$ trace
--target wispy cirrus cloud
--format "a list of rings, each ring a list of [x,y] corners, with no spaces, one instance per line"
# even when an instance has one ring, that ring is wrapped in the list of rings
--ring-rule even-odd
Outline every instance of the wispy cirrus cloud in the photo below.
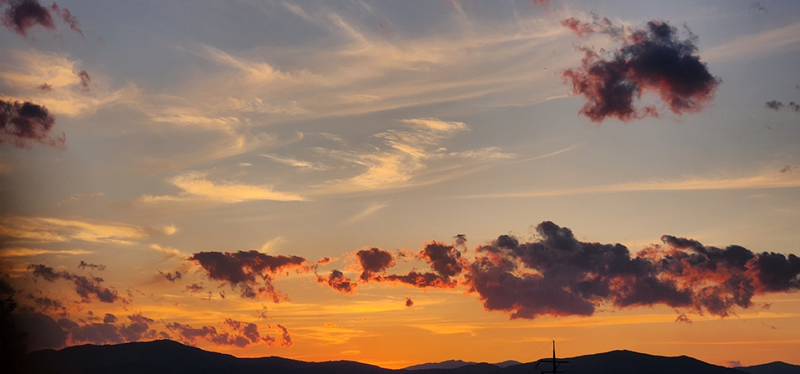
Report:
[[[182,174],[170,179],[170,183],[182,190],[178,195],[145,195],[136,200],[143,203],[198,200],[214,201],[224,203],[236,203],[246,201],[270,200],[277,201],[301,201],[306,200],[297,194],[274,191],[271,186],[260,186],[226,181],[212,182],[207,179],[207,174],[199,172],[191,172]]]
[[[133,104],[138,97],[139,91],[135,85],[128,84],[118,89],[111,89],[108,78],[97,74],[92,74],[92,90],[88,91],[87,73],[79,76],[79,72],[86,73],[81,67],[81,62],[72,58],[70,55],[44,52],[33,50],[18,51],[10,50],[0,56],[0,76],[7,88],[0,98],[35,101],[45,106],[52,112],[59,115],[78,116],[95,113],[99,108],[116,103],[126,103]],[[46,90],[40,89],[47,86]]]
[[[66,255],[73,256],[91,254],[92,252],[80,249],[68,250],[52,250],[29,248],[19,248],[13,247],[11,248],[4,248],[0,249],[0,257],[31,257],[35,256],[52,254],[53,255]]]
[[[689,191],[722,190],[768,189],[785,188],[795,188],[800,187],[800,173],[792,173],[793,168],[785,168],[777,172],[767,172],[745,177],[690,177],[679,179],[665,179],[594,186],[575,188],[566,188],[562,189],[505,193],[472,195],[458,197],[467,199],[480,198],[504,198],[561,196],[585,194],[657,191]]]
[[[293,157],[282,157],[277,155],[271,154],[261,154],[262,157],[265,157],[278,163],[294,167],[301,169],[314,170],[325,170],[329,168],[329,167],[323,164],[306,161],[298,160]]]
[[[362,171],[353,177],[331,180],[317,187],[316,193],[342,193],[380,190],[410,186],[417,183],[413,180],[417,173],[427,168],[431,161],[447,158],[477,158],[477,156],[489,156],[484,158],[492,159],[491,154],[501,154],[498,148],[486,148],[470,151],[451,153],[441,145],[457,133],[470,130],[464,122],[446,121],[435,118],[402,119],[401,122],[409,126],[404,130],[392,129],[373,135],[374,139],[380,140],[383,144],[366,150],[319,150],[330,157],[358,166]]]
[[[702,53],[705,60],[713,62],[730,61],[737,59],[746,58],[749,56],[762,56],[767,53],[776,52],[785,52],[789,50],[795,50],[800,47],[800,22],[796,22],[780,28],[765,31],[752,35],[740,37],[730,42],[710,49]]]
[[[65,242],[80,241],[96,243],[131,244],[136,240],[145,239],[155,235],[172,235],[176,230],[174,226],[168,226],[161,228],[155,228],[118,223],[85,221],[43,217],[5,216],[0,219],[0,237],[25,241],[48,242]]]

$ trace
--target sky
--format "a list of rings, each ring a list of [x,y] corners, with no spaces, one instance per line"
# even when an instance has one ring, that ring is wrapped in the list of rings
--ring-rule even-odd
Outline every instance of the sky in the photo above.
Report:
[[[800,6],[793,1],[504,1],[451,0],[373,1],[82,1],[2,0],[0,48],[0,293],[14,297],[30,349],[168,339],[240,357],[278,356],[309,361],[352,360],[393,368],[449,359],[529,362],[548,355],[551,339],[564,357],[624,349],[659,355],[687,355],[722,366],[750,365],[779,360],[800,365],[800,129]]]

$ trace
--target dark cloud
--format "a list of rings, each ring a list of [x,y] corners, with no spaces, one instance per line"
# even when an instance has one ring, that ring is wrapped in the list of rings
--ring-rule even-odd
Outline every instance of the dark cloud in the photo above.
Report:
[[[327,278],[317,275],[317,282],[320,284],[326,284],[336,291],[346,294],[351,295],[355,294],[357,286],[357,284],[347,277],[339,270],[332,270]]]
[[[2,275],[4,276],[0,276],[0,296],[11,296],[15,295],[16,292],[12,285],[4,279],[8,275]]]
[[[0,4],[8,6],[4,11],[3,25],[22,36],[26,36],[29,29],[37,25],[41,26],[47,29],[55,29],[56,26],[49,10],[41,5],[37,0],[9,0]]]
[[[777,111],[778,111],[785,106],[784,105],[782,102],[776,100],[773,100],[766,102],[765,105],[767,108]]]
[[[106,313],[103,319],[103,322],[107,324],[112,324],[117,322],[118,320],[118,319],[115,315],[108,313]]]
[[[406,297],[405,305],[406,307],[410,307],[414,305],[414,303],[410,297]]]
[[[106,265],[99,265],[87,263],[83,261],[80,261],[80,263],[77,268],[84,269],[88,267],[90,269],[102,271],[106,269]]]
[[[27,270],[33,270],[34,277],[39,277],[49,282],[54,282],[59,279],[68,280],[74,283],[76,293],[81,297],[84,302],[89,302],[93,297],[102,302],[111,303],[121,299],[116,291],[102,286],[103,279],[98,277],[86,277],[64,271],[58,273],[52,268],[38,263],[38,265],[29,265]]]
[[[150,324],[154,323],[154,320],[144,316],[140,313],[129,315],[127,323],[122,325],[118,328],[119,335],[126,341],[138,341],[144,339],[154,339],[157,335],[157,331],[149,329]]]
[[[386,269],[395,265],[396,261],[395,257],[391,252],[374,247],[368,249],[358,250],[355,254],[362,271],[360,278],[362,281],[367,282],[375,277],[377,273],[383,273]]]
[[[52,90],[52,85],[45,83],[35,87],[37,89],[43,91],[48,92]]]
[[[8,7],[3,11],[3,25],[20,35],[27,36],[28,30],[38,25],[46,29],[55,30],[56,28],[51,11],[55,12],[72,30],[78,32],[83,36],[79,21],[73,16],[69,10],[65,8],[61,8],[55,3],[48,7],[44,7],[36,0],[5,0],[0,2],[0,6],[4,6]]]
[[[293,341],[289,332],[287,328],[277,323],[276,328],[281,331],[281,335],[279,339],[273,337],[268,335],[263,338],[263,339],[268,346],[275,347],[281,347],[288,348],[293,346]]]
[[[206,271],[210,279],[229,283],[232,288],[240,287],[242,297],[253,299],[263,295],[276,302],[289,299],[273,287],[273,278],[286,270],[294,268],[298,271],[310,271],[313,267],[305,266],[306,260],[298,256],[286,256],[282,255],[272,256],[253,250],[252,251],[226,252],[204,252],[196,253],[188,259],[197,263]],[[263,282],[263,286],[260,286],[259,277]]]
[[[51,115],[45,107],[29,102],[21,103],[17,101],[12,102],[0,100],[0,144],[9,140],[16,146],[20,148],[26,147],[30,141],[33,141],[52,146],[63,146],[65,143],[65,137],[62,133],[61,137],[53,138],[49,134],[55,122],[55,118]]]
[[[543,222],[536,227],[538,240],[521,244],[514,236],[502,235],[492,242],[476,249],[477,257],[465,270],[464,282],[471,292],[477,293],[487,310],[499,310],[509,313],[512,318],[534,318],[541,315],[592,315],[600,304],[609,304],[619,308],[642,306],[665,305],[675,308],[684,308],[723,317],[729,315],[735,307],[748,308],[753,305],[752,298],[759,294],[800,290],[800,260],[797,256],[774,253],[754,253],[743,247],[732,245],[723,249],[704,245],[694,240],[666,235],[662,237],[663,245],[652,246],[633,256],[625,246],[578,241],[570,230],[550,222]]]
[[[138,313],[137,314],[129,315],[126,323],[117,324],[118,318],[112,314],[106,314],[102,323],[91,323],[81,324],[65,318],[58,320],[59,326],[65,331],[69,333],[70,339],[74,342],[83,342],[97,344],[116,344],[124,342],[132,342],[144,340],[150,340],[169,337],[165,333],[150,329],[150,325],[156,321]]]
[[[457,286],[457,282],[445,276],[430,272],[418,272],[413,270],[404,275],[395,274],[391,274],[383,276],[377,276],[372,280],[379,282],[384,282],[401,283],[418,288],[454,288]]]
[[[335,260],[329,257],[321,257],[317,262],[318,265],[325,265],[330,263]]]
[[[778,111],[782,110],[785,106],[781,101],[773,100],[772,100],[765,103],[765,107],[773,110]],[[787,106],[789,109],[795,112],[800,112],[800,104],[798,104],[794,102],[790,102]]]
[[[84,35],[80,27],[80,23],[77,18],[73,16],[69,10],[65,8],[60,8],[55,2],[49,7],[68,25],[69,25],[72,30],[79,33],[82,37]]]
[[[56,272],[51,268],[44,265],[29,265],[28,270],[33,269],[34,276],[43,278],[47,281],[52,282],[61,279],[73,281],[76,288],[76,293],[81,296],[84,302],[88,302],[93,296],[102,302],[111,303],[119,299],[117,292],[101,286],[103,278],[90,278],[64,272]]]
[[[38,297],[32,294],[28,294],[28,299],[37,307],[39,311],[59,311],[62,315],[66,315],[67,310],[61,301],[49,298],[50,297]]]
[[[269,335],[262,337],[256,324],[237,321],[230,319],[226,319],[224,323],[232,331],[219,331],[213,326],[203,326],[200,328],[194,328],[189,325],[177,323],[171,323],[167,324],[167,328],[171,331],[178,333],[183,340],[190,343],[194,343],[197,339],[201,338],[218,345],[236,346],[242,348],[246,347],[251,344],[262,342],[269,346],[274,346],[279,345],[279,341]],[[291,346],[291,338],[288,334],[288,330],[278,325],[289,339],[289,346]]]
[[[676,318],[675,322],[680,322],[692,324],[692,321],[686,314],[682,313]]]
[[[32,351],[43,349],[59,349],[65,347],[69,333],[61,328],[57,322],[51,317],[45,314],[29,311],[22,311],[18,316],[17,320],[21,329],[26,333],[26,342],[29,350]]]
[[[190,285],[187,285],[184,291],[184,292],[188,292],[192,294],[195,294],[200,292],[204,290],[204,288],[201,284],[194,283]]]
[[[181,279],[182,278],[182,274],[178,271],[176,271],[173,273],[168,272],[166,273],[159,271],[160,276],[161,275],[170,282],[174,283],[176,281]]]
[[[463,270],[462,266],[464,263],[461,258],[461,254],[454,246],[434,241],[426,244],[424,248],[419,252],[417,256],[427,262],[437,273],[446,278],[453,277],[459,275]]]
[[[83,88],[82,89],[83,92],[90,92],[89,83],[90,85],[91,79],[91,78],[89,74],[84,70],[79,71],[81,72],[72,72],[75,74],[80,78],[80,83]]]
[[[453,237],[453,238],[455,242],[455,246],[457,247],[461,247],[465,249],[468,247],[466,247],[467,239],[465,234],[458,234]]]
[[[591,48],[579,47],[585,54],[580,67],[567,69],[561,73],[564,80],[571,88],[573,93],[583,95],[587,102],[579,112],[594,122],[601,122],[612,116],[624,122],[649,116],[659,117],[659,113],[655,106],[650,105],[640,108],[634,107],[634,99],[638,99],[646,92],[654,93],[675,114],[698,112],[711,101],[721,80],[710,74],[705,63],[696,55],[695,36],[689,32],[689,37],[683,41],[678,38],[677,29],[662,21],[649,21],[644,29],[630,30],[630,34],[623,39],[622,46],[612,52],[599,54]],[[595,24],[589,24],[585,30],[580,23],[579,29],[588,32]],[[573,22],[566,22],[569,28]]]
[[[751,4],[749,9],[751,10],[762,11],[767,14],[767,10],[765,6],[759,1],[758,2]]]

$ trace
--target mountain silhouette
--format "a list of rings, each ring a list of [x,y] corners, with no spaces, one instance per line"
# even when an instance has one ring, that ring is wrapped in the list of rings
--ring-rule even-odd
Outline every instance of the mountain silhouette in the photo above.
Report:
[[[296,373],[319,374],[387,374],[392,373],[441,374],[528,374],[550,369],[545,362],[535,371],[535,363],[516,364],[506,367],[485,363],[471,363],[455,368],[424,368],[417,370],[393,370],[351,361],[307,362],[277,357],[249,358],[237,358],[231,355],[206,351],[168,340],[130,343],[114,345],[87,345],[70,347],[59,350],[45,350],[33,352],[26,356],[22,372],[34,374],[97,374],[104,373],[127,374],[150,373],[185,374],[225,373],[248,374],[281,374]],[[739,374],[797,374],[800,367],[779,362],[745,368],[732,369],[706,363],[688,356],[672,357],[655,356],[629,351],[614,351],[604,353],[568,358],[569,363],[558,367],[567,374]]]
[[[442,362],[432,363],[428,363],[410,366],[403,369],[404,370],[412,370],[435,369],[453,369],[471,365],[475,365],[480,363],[458,360],[447,360]],[[503,368],[515,365],[521,364],[520,362],[512,360],[508,360],[506,361],[490,364],[498,367]]]
[[[792,365],[784,362],[777,361],[770,363],[745,367],[739,367],[736,369],[752,374],[800,374],[800,366],[796,365]]]

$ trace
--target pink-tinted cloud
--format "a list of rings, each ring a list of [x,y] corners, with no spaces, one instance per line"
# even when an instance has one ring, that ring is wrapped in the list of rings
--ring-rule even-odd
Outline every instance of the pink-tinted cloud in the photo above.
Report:
[[[396,263],[396,258],[391,252],[377,248],[372,247],[367,249],[360,250],[355,253],[358,263],[362,270],[360,277],[362,281],[367,282],[375,278],[377,274],[385,272],[386,269],[395,265]]]
[[[80,79],[80,83],[82,87],[82,92],[90,92],[90,88],[89,87],[91,80],[91,78],[89,74],[84,70],[82,70],[78,72],[74,72]]]
[[[471,292],[477,293],[487,310],[499,310],[510,314],[511,318],[533,318],[543,315],[592,315],[600,304],[610,304],[617,308],[662,305],[725,317],[731,313],[734,307],[748,308],[753,306],[752,298],[756,295],[800,290],[800,260],[797,256],[774,253],[755,253],[742,247],[733,245],[726,248],[706,247],[694,240],[666,236],[662,237],[663,245],[652,246],[633,256],[626,247],[619,244],[605,244],[577,241],[569,228],[558,226],[551,222],[543,222],[536,227],[539,239],[533,242],[521,243],[512,236],[504,235],[492,242],[476,249],[477,257],[466,269],[464,282]]]
[[[80,23],[77,18],[73,16],[69,10],[65,8],[60,8],[55,2],[49,7],[68,25],[69,25],[72,30],[79,33],[82,36],[84,36],[83,32],[80,27]]]
[[[572,93],[584,96],[586,102],[579,112],[594,122],[601,122],[608,118],[616,118],[625,122],[650,116],[658,118],[660,114],[655,106],[650,105],[638,108],[633,103],[647,92],[655,94],[674,114],[699,112],[711,101],[721,80],[711,75],[705,63],[697,55],[696,36],[690,34],[686,40],[679,40],[677,29],[662,21],[649,21],[644,29],[631,30],[631,34],[623,39],[622,46],[611,53],[599,54],[592,49],[584,47],[579,48],[586,54],[580,67],[567,69],[561,73],[566,84],[571,87]],[[597,32],[595,24],[581,23],[574,19],[565,21],[567,26],[581,34]],[[611,30],[614,26],[610,26],[604,30]],[[598,24],[601,29],[604,24]]]
[[[55,3],[48,7],[43,6],[36,0],[5,0],[0,2],[0,6],[4,5],[6,7],[3,11],[3,18],[2,22],[4,26],[22,36],[27,36],[29,30],[37,25],[46,29],[55,30],[56,28],[51,11],[55,12],[70,28],[83,36],[79,21],[73,16],[69,10],[65,8],[61,8]]]
[[[317,275],[317,282],[320,284],[326,284],[333,289],[344,294],[351,295],[355,294],[357,286],[357,284],[347,277],[339,270],[332,270],[328,277],[324,277]]]

